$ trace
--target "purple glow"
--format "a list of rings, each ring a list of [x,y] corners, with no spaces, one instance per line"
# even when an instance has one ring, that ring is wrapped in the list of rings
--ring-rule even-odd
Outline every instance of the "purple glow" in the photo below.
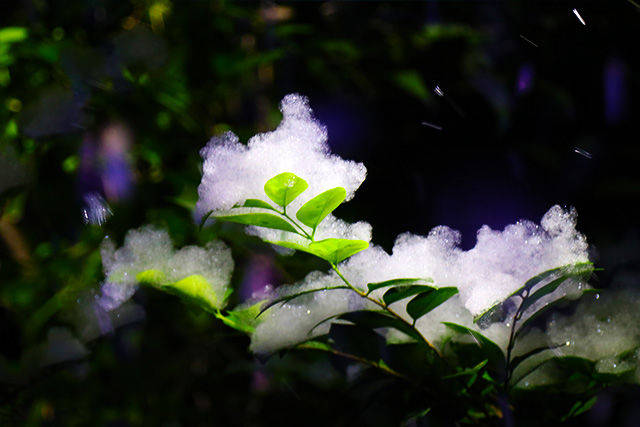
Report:
[[[627,86],[627,69],[625,64],[619,58],[613,57],[605,63],[603,75],[605,120],[609,124],[614,124],[618,123],[626,116],[628,101],[627,95],[628,91]]]
[[[129,162],[130,149],[132,144],[130,132],[123,124],[112,124],[105,128],[101,136],[101,154],[103,165],[102,174],[102,181],[105,194],[109,200],[117,200],[126,199],[132,193],[133,175]]]
[[[278,272],[274,269],[271,257],[264,255],[256,255],[251,259],[246,267],[244,277],[241,286],[241,296],[243,300],[257,299],[268,297],[272,289],[272,285],[280,278]]]
[[[535,75],[534,67],[530,64],[524,64],[519,70],[517,80],[517,94],[523,94],[529,92],[532,86]]]

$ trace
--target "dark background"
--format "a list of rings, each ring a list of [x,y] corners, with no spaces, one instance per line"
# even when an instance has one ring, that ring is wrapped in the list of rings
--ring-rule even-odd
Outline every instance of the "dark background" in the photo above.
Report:
[[[277,104],[287,92],[308,95],[318,119],[328,127],[331,150],[345,158],[365,162],[369,175],[353,201],[336,211],[345,220],[366,220],[374,226],[374,241],[389,250],[397,234],[407,231],[424,233],[440,223],[462,231],[464,248],[475,245],[475,231],[483,224],[499,229],[519,219],[538,220],[554,203],[577,208],[579,229],[589,238],[594,262],[603,269],[595,286],[638,285],[640,190],[636,121],[640,86],[638,43],[640,8],[630,1],[406,2],[248,2],[152,0],[59,2],[37,1],[8,2],[0,18],[0,26],[27,28],[27,38],[11,43],[0,41],[0,167],[0,190],[4,191],[0,251],[0,367],[19,373],[3,381],[0,424],[69,425],[154,425],[393,424],[401,409],[393,404],[397,394],[371,396],[345,379],[342,363],[315,355],[291,354],[262,366],[245,350],[249,341],[170,297],[142,290],[135,296],[147,316],[86,343],[88,356],[41,370],[28,369],[25,354],[44,341],[51,326],[76,327],[84,299],[102,280],[98,245],[106,233],[119,242],[127,230],[149,222],[168,228],[177,246],[204,242],[215,235],[231,242],[237,264],[233,282],[244,287],[251,276],[259,284],[292,280],[319,266],[307,258],[281,258],[252,238],[241,239],[235,228],[220,227],[197,235],[190,213],[200,176],[198,150],[215,134],[232,129],[244,141],[256,132],[273,129],[280,120]],[[636,388],[604,394],[594,411],[577,422],[593,425],[636,425]],[[115,215],[102,227],[84,225],[81,215],[85,195],[94,192],[104,196]],[[124,128],[131,138],[119,145],[108,142],[104,130]],[[576,7],[586,26],[571,12]]]

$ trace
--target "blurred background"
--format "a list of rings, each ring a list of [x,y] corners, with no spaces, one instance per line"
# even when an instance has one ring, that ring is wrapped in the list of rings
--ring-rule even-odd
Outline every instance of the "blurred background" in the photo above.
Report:
[[[289,353],[263,363],[247,353],[248,339],[171,297],[142,289],[124,308],[108,314],[94,305],[102,276],[99,246],[105,235],[119,244],[127,230],[150,222],[169,230],[175,245],[202,244],[216,236],[231,244],[237,266],[233,279],[238,291],[232,298],[235,304],[263,287],[296,280],[322,265],[305,256],[283,257],[235,227],[217,225],[199,234],[191,219],[201,167],[198,151],[215,134],[232,129],[244,141],[255,133],[272,129],[280,122],[278,103],[287,92],[308,95],[318,119],[328,127],[330,149],[342,157],[366,163],[369,176],[352,202],[337,209],[337,216],[350,221],[365,220],[373,224],[374,242],[390,250],[396,235],[406,231],[424,234],[440,223],[461,230],[465,249],[475,245],[475,232],[483,223],[499,230],[518,219],[538,220],[554,203],[577,208],[579,228],[591,243],[593,261],[605,271],[599,272],[595,287],[637,286],[640,269],[640,150],[635,123],[640,112],[640,57],[637,46],[640,5],[632,0],[589,1],[377,2],[255,2],[143,0],[82,1],[8,0],[0,18],[0,425],[269,425],[297,423],[316,425],[394,425],[403,416],[402,393],[375,379],[368,382],[349,381],[357,373],[344,362],[314,354]],[[637,387],[603,393],[594,410],[575,421],[583,425],[638,425]]]

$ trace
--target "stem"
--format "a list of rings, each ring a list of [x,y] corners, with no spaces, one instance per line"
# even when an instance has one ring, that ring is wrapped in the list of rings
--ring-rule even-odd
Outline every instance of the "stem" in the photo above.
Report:
[[[426,338],[415,326],[415,321],[409,322],[394,310],[390,308],[387,304],[369,296],[367,292],[362,291],[351,284],[339,270],[335,264],[331,263],[330,264],[332,268],[346,285],[360,296],[372,302],[380,307],[402,322],[406,324],[415,331],[422,340],[426,344],[441,358],[443,357],[440,353]],[[287,215],[285,210],[283,208],[283,212],[278,212],[282,215],[303,232],[307,239],[313,242],[314,240],[313,235],[309,235],[294,219]],[[315,228],[312,233],[315,234]]]
[[[440,353],[426,338],[415,326],[415,322],[409,322],[394,310],[390,308],[387,304],[369,296],[366,292],[362,291],[351,284],[338,269],[337,266],[331,263],[332,268],[343,281],[349,287],[360,296],[372,302],[380,307],[413,329],[428,346],[440,357],[442,357]]]
[[[282,215],[287,219],[305,235],[301,235],[307,239],[313,241],[313,236],[309,235],[298,223],[289,216],[283,208],[283,212],[281,212],[281,216]]]
[[[504,389],[508,392],[510,380],[512,375],[511,358],[513,349],[515,345],[515,340],[516,326],[517,322],[521,319],[522,315],[522,310],[525,300],[528,295],[528,291],[526,288],[521,295],[521,301],[514,315],[507,347],[506,364],[506,371],[504,385]]]
[[[352,354],[343,352],[332,348],[320,348],[313,346],[309,346],[305,343],[295,346],[301,349],[312,349],[328,352],[340,356],[374,367],[394,376],[405,380],[410,381],[410,378],[394,370],[388,366],[369,360],[360,357]]]

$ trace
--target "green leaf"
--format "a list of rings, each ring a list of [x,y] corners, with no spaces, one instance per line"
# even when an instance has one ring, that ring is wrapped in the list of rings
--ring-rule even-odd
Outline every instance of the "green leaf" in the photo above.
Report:
[[[381,282],[371,283],[367,284],[368,290],[368,294],[375,290],[386,287],[393,286],[402,285],[406,285],[418,282],[433,282],[433,280],[429,278],[423,278],[425,279],[417,278],[400,278],[396,279],[393,279]]]
[[[340,285],[338,286],[330,286],[308,290],[285,296],[277,298],[269,302],[263,306],[261,308],[255,317],[261,316],[260,315],[270,308],[279,303],[285,303],[303,295],[309,294],[322,291],[338,289],[351,289],[345,285]]]
[[[547,294],[552,292],[563,282],[568,279],[590,274],[594,269],[593,264],[588,262],[565,265],[545,271],[528,280],[524,285],[512,293],[502,301],[487,310],[474,318],[474,323],[481,324],[485,322],[497,313],[502,311],[503,302],[514,296],[519,295],[526,299],[536,296],[529,306],[538,299]],[[529,295],[532,289],[547,279],[552,279],[552,281],[538,290],[534,294]]]
[[[459,334],[465,334],[471,336],[479,347],[483,350],[490,360],[504,367],[505,356],[500,347],[495,343],[477,331],[461,325],[449,322],[442,322],[446,327]]]
[[[406,311],[415,321],[452,297],[458,293],[458,289],[454,287],[444,287],[421,293],[411,300],[407,305]]]
[[[256,319],[265,301],[262,301],[247,307],[232,310],[223,315],[222,314],[217,316],[222,322],[234,329],[250,334],[255,331],[255,327],[258,322]]]
[[[577,299],[571,299],[567,297],[563,297],[552,301],[532,314],[523,321],[518,328],[515,334],[514,338],[516,339],[533,325],[534,321],[543,315],[550,312],[554,308],[560,305],[569,303],[572,304],[577,302],[580,298],[584,298],[586,296],[591,296],[598,293],[599,291],[595,289],[586,289],[582,291],[582,295]]]
[[[209,312],[216,312],[224,302],[219,300],[218,296],[214,293],[210,284],[203,276],[197,274],[186,277],[176,282],[167,282],[166,276],[163,272],[156,270],[146,270],[136,275],[136,279],[139,283],[151,286],[157,289],[176,295],[189,302],[199,306]]]
[[[522,310],[523,312],[541,298],[553,292],[565,281],[569,279],[585,275],[591,273],[594,269],[592,263],[583,263],[581,264],[576,264],[572,266],[568,266],[563,269],[563,274],[540,288],[530,295],[524,300]]]
[[[297,233],[294,227],[288,222],[282,218],[273,214],[267,213],[246,213],[244,214],[219,216],[214,217],[218,220],[262,227],[273,229],[277,229],[293,233]]]
[[[443,379],[449,379],[456,378],[464,376],[473,375],[477,375],[484,366],[488,363],[488,359],[485,359],[475,366],[471,368],[463,370],[454,374],[448,375],[443,377]]]
[[[162,286],[166,281],[166,277],[164,273],[158,270],[146,270],[141,272],[136,275],[136,279],[138,282],[154,286]]]
[[[283,208],[290,204],[295,198],[308,188],[308,183],[303,179],[290,172],[284,172],[268,180],[264,187],[264,191],[269,198],[279,206],[283,207]]]
[[[296,214],[296,217],[304,224],[315,230],[320,222],[330,213],[338,207],[344,200],[346,196],[346,190],[340,186],[326,191],[316,196],[303,205]]]
[[[389,315],[382,311],[364,310],[360,310],[342,314],[338,318],[341,320],[349,321],[359,326],[372,329],[383,328],[393,328],[411,337],[420,342],[422,341],[422,337],[412,328],[409,325],[395,317]]]
[[[330,238],[319,241],[313,242],[305,246],[297,243],[284,241],[268,241],[270,243],[287,248],[305,252],[314,255],[335,265],[347,258],[367,248],[369,244],[365,241],[360,240],[342,239]]]
[[[400,286],[392,288],[386,291],[383,297],[383,301],[388,305],[406,298],[420,293],[432,291],[437,288],[431,286],[423,285],[410,285],[408,286]]]
[[[0,29],[0,43],[13,43],[21,41],[28,37],[28,32],[27,28],[23,27],[6,27]]]
[[[513,370],[520,364],[527,359],[532,356],[540,353],[544,351],[552,349],[559,348],[565,345],[564,342],[563,344],[551,345],[547,345],[535,348],[521,355],[512,358],[510,365],[512,370]]]
[[[270,204],[264,201],[257,199],[247,199],[242,206],[235,206],[237,207],[260,208],[272,210],[276,211],[275,210]]]
[[[361,240],[341,239],[333,238],[329,238],[320,241],[309,243],[309,252],[335,265],[370,246],[368,242]]]
[[[511,384],[515,386],[536,370],[545,364],[552,363],[557,365],[560,372],[566,373],[567,377],[578,374],[588,378],[592,378],[595,368],[596,362],[582,357],[574,356],[568,355],[570,356],[556,356],[545,359],[528,368],[517,376],[512,376]],[[559,380],[563,381],[560,377]]]
[[[202,230],[206,222],[213,213],[215,211],[211,210],[210,210],[201,218],[199,226],[199,230]]]
[[[569,413],[562,417],[561,422],[565,422],[569,418],[575,417],[589,410],[593,407],[597,400],[597,396],[594,396],[586,401],[579,401],[574,404],[570,410]]]

